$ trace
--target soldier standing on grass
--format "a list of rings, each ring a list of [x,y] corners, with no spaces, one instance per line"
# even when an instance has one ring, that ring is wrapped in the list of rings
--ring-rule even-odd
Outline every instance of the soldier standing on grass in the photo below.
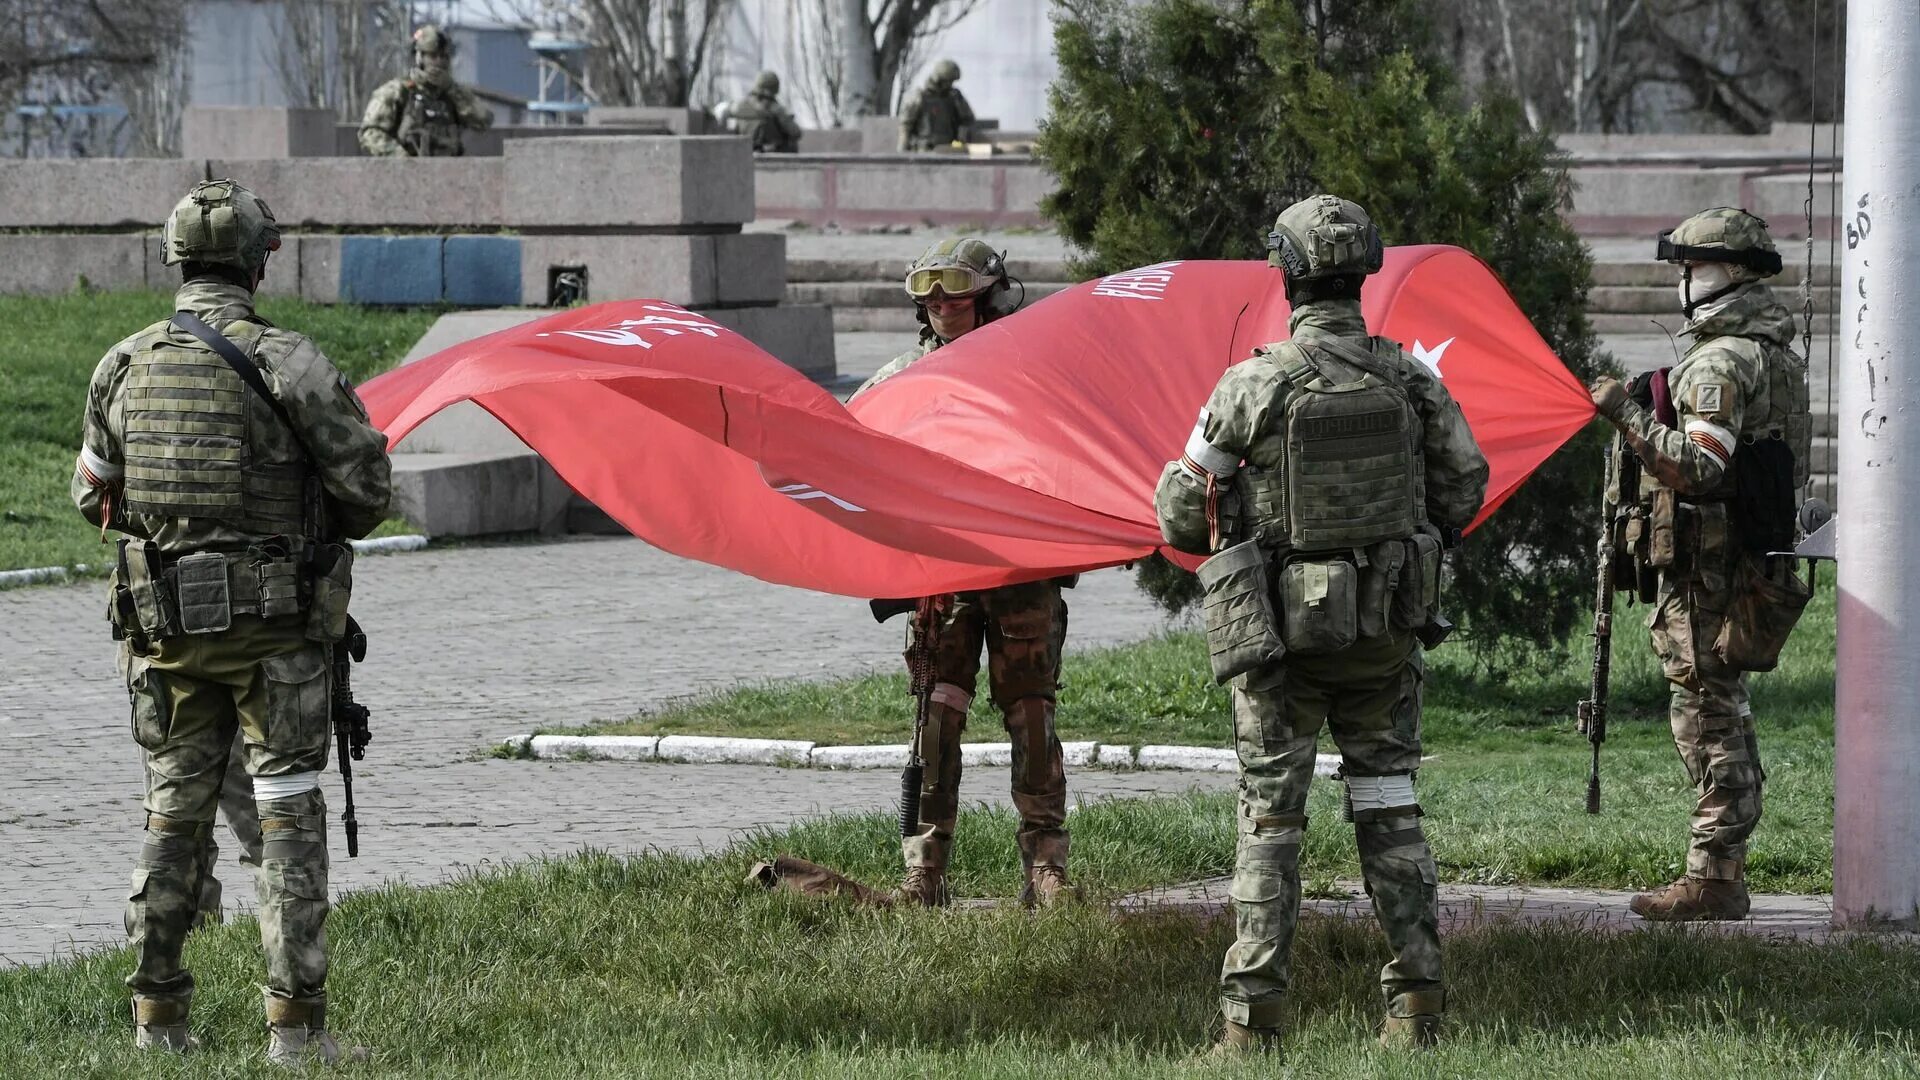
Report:
[[[923,87],[909,95],[903,103],[899,123],[899,150],[904,151],[924,151],[948,148],[971,141],[975,116],[965,97],[955,84],[960,78],[960,68],[953,60],[943,59],[936,63]]]
[[[1659,572],[1658,598],[1649,619],[1653,646],[1671,686],[1670,721],[1675,743],[1697,795],[1685,874],[1661,890],[1633,897],[1630,910],[1651,921],[1740,920],[1750,910],[1745,875],[1749,839],[1760,819],[1763,780],[1746,672],[1771,669],[1811,592],[1788,558],[1768,554],[1792,548],[1796,518],[1795,493],[1807,485],[1811,437],[1806,361],[1791,349],[1795,319],[1762,281],[1779,273],[1783,265],[1763,221],[1743,210],[1716,207],[1689,218],[1658,240],[1657,258],[1681,266],[1680,299],[1694,343],[1667,379],[1674,416],[1665,423],[1610,377],[1591,387],[1595,404],[1642,462],[1651,485],[1643,508],[1654,545],[1631,554]]]
[[[146,753],[145,841],[132,877],[126,920],[135,966],[130,977],[137,1046],[185,1052],[195,1045],[188,1022],[195,980],[182,965],[183,942],[198,913],[211,845],[208,841],[237,731],[264,833],[258,875],[270,1061],[291,1065],[365,1055],[340,1049],[326,1026],[328,875],[324,798],[318,783],[329,746],[330,650],[344,633],[353,551],[337,538],[364,536],[384,518],[391,491],[386,444],[345,379],[307,337],[268,324],[254,310],[254,294],[280,233],[267,204],[236,182],[197,183],[175,208],[164,227],[165,263],[183,268],[175,315],[120,342],[102,359],[91,379],[71,494],[88,521],[123,533],[109,611],[130,695],[133,737]]]
[[[377,89],[368,102],[359,134],[360,147],[370,156],[403,157],[460,156],[464,153],[462,129],[485,130],[492,125],[492,114],[470,91],[453,80],[450,68],[453,43],[439,26],[425,25],[413,34],[414,69],[409,75],[391,80]]]
[[[1360,206],[1322,194],[1283,210],[1269,236],[1270,262],[1282,270],[1291,307],[1290,341],[1264,346],[1225,373],[1211,394],[1182,456],[1165,467],[1154,497],[1163,535],[1178,550],[1252,560],[1241,580],[1263,607],[1279,598],[1278,628],[1263,618],[1255,629],[1273,643],[1237,669],[1232,701],[1241,779],[1236,867],[1231,888],[1238,932],[1220,976],[1225,1032],[1215,1054],[1227,1056],[1277,1047],[1301,891],[1298,865],[1318,730],[1326,723],[1337,744],[1367,892],[1395,955],[1380,975],[1386,1002],[1383,1042],[1419,1046],[1434,1043],[1445,1004],[1439,944],[1435,865],[1421,827],[1413,780],[1421,758],[1422,643],[1437,644],[1440,555],[1481,507],[1490,470],[1460,410],[1436,376],[1390,340],[1369,336],[1360,307],[1361,283],[1383,263],[1380,235]],[[1224,630],[1209,588],[1209,639]]]
[[[906,873],[899,895],[907,901],[933,906],[949,903],[946,875],[958,807],[961,738],[976,687],[982,645],[986,647],[990,689],[1011,740],[1013,801],[1020,818],[1017,840],[1025,873],[1024,903],[1049,904],[1072,894],[1067,872],[1066,788],[1061,746],[1055,730],[1056,695],[1067,622],[1067,609],[1057,578],[941,597],[931,710],[919,749],[925,768],[918,832],[902,841]],[[981,239],[957,238],[936,242],[908,267],[905,283],[923,329],[916,346],[881,368],[855,393],[855,397],[961,336],[1018,308],[1002,255]]]

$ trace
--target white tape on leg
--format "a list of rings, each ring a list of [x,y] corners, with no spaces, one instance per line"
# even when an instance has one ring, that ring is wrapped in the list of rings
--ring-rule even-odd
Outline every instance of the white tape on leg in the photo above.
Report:
[[[296,796],[318,788],[320,774],[317,770],[272,776],[253,776],[253,789],[256,802],[264,802]]]
[[[1396,809],[1417,805],[1412,776],[1408,774],[1390,776],[1347,776],[1345,780],[1351,797],[1353,811]]]

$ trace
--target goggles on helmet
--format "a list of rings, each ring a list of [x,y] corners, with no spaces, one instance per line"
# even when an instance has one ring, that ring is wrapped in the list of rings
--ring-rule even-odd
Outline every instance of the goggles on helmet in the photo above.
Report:
[[[906,290],[912,298],[919,300],[927,298],[937,289],[948,297],[959,298],[973,295],[984,290],[992,282],[969,267],[958,264],[949,266],[917,268],[909,271],[905,283]]]
[[[1656,257],[1658,261],[1672,263],[1695,262],[1715,262],[1741,266],[1764,275],[1775,275],[1780,273],[1783,267],[1782,259],[1778,252],[1755,248],[1736,250],[1720,247],[1704,247],[1674,244],[1671,239],[1672,229],[1658,234]]]

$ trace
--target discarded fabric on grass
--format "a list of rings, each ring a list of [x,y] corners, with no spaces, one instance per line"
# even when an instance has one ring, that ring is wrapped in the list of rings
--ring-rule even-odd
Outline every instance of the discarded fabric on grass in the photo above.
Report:
[[[913,596],[1002,585],[1126,563],[1162,546],[1150,500],[1162,464],[1178,454],[1220,373],[1261,344],[1286,338],[1288,309],[1280,274],[1260,262],[1165,262],[1081,284],[965,336],[847,405],[741,336],[679,306],[652,300],[618,301],[567,311],[459,345],[373,379],[359,389],[375,421],[396,445],[434,412],[465,399],[478,403],[542,455],[565,481],[636,535],[667,551],[783,584],[860,597]],[[1384,270],[1369,280],[1363,304],[1370,327],[1436,370],[1459,401],[1493,469],[1482,519],[1594,414],[1587,392],[1547,347],[1491,270],[1461,248],[1422,246],[1389,249]]]

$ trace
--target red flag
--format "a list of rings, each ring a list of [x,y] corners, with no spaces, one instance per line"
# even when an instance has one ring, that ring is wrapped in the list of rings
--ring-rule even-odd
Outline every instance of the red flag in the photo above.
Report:
[[[674,305],[637,299],[578,309],[476,339],[372,380],[360,389],[375,421],[396,443],[433,412],[459,400],[475,400],[540,453],[568,483],[637,535],[667,550],[781,583],[856,596],[909,596],[1003,584],[1130,561],[1159,546],[1150,495],[1162,465],[1177,453],[1220,372],[1262,343],[1285,338],[1287,309],[1278,273],[1259,263],[1175,262],[1085,283],[966,336],[863,396],[849,412],[824,390],[734,333]],[[1368,324],[1440,369],[1494,466],[1484,517],[1594,413],[1586,392],[1549,351],[1488,268],[1458,248],[1395,248],[1365,291]]]

